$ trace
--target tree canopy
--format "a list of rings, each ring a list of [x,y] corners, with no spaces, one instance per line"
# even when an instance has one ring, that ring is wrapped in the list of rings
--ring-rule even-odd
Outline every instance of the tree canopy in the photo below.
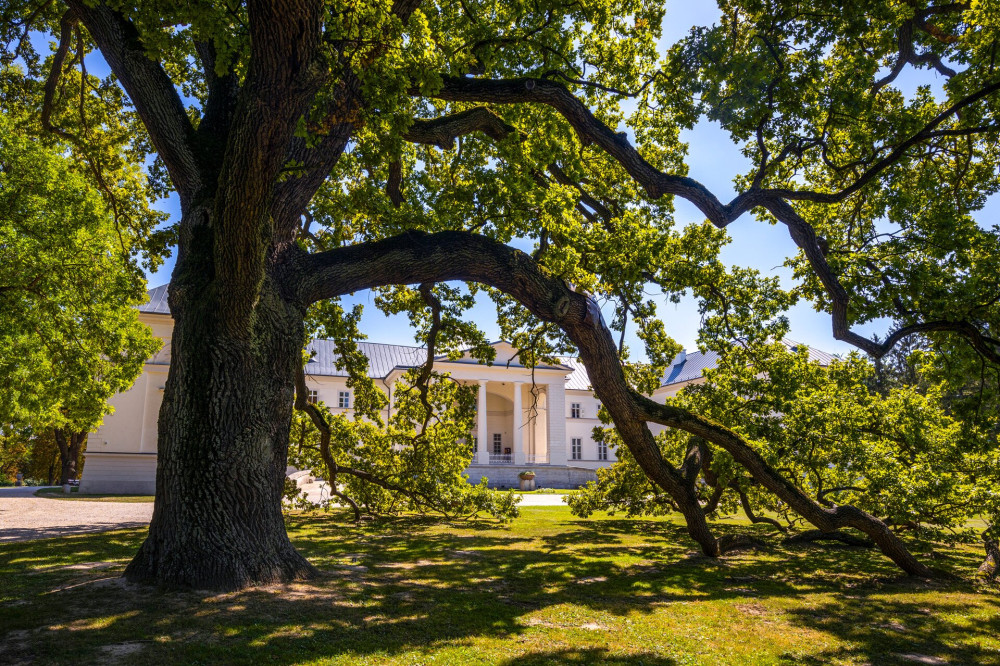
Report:
[[[998,362],[996,232],[973,217],[997,187],[998,91],[994,66],[998,17],[991,4],[915,1],[853,4],[723,0],[718,24],[694,28],[676,44],[661,44],[664,5],[646,2],[393,1],[203,4],[91,2],[12,2],[6,10],[11,53],[37,63],[23,34],[45,30],[58,39],[54,57],[28,75],[53,87],[98,48],[141,122],[183,209],[170,297],[176,324],[171,369],[161,421],[157,518],[128,575],[137,580],[228,587],[309,574],[286,540],[277,507],[307,307],[366,288],[378,289],[383,308],[427,317],[431,295],[459,314],[469,290],[486,289],[496,302],[503,336],[539,360],[561,351],[579,354],[624,448],[652,483],[672,498],[706,555],[721,553],[695,484],[706,468],[699,449],[663,450],[646,425],[659,424],[700,438],[728,454],[762,488],[822,530],[855,526],[910,574],[931,574],[873,510],[886,508],[860,493],[857,505],[825,506],[817,488],[792,483],[756,440],[787,437],[760,420],[740,425],[711,418],[726,401],[659,404],[645,397],[679,347],[645,291],[651,285],[671,299],[690,292],[701,302],[704,346],[780,337],[786,308],[803,298],[830,314],[833,334],[878,360],[915,334],[934,348],[929,373],[979,365],[986,397]],[[727,226],[754,218],[786,228],[799,251],[788,259],[799,281],[792,290],[750,268],[728,268],[718,259]],[[721,127],[752,163],[729,203],[687,175],[681,131],[705,119]],[[850,392],[867,370],[851,362],[821,378],[800,367],[806,393],[832,387]],[[446,351],[477,340],[468,323],[424,339]],[[856,395],[862,411],[909,399],[917,409],[928,396],[899,389],[877,399]],[[697,206],[706,222],[680,228],[673,217],[677,197]],[[931,405],[918,422],[945,438],[954,426]],[[628,326],[637,330],[644,352],[632,358],[621,342]],[[879,339],[863,337],[858,325],[887,322]]]
[[[44,146],[38,138],[20,133],[10,116],[0,116],[0,376],[6,386],[0,412],[0,423],[11,446],[24,447],[24,438],[37,439],[42,431],[53,430],[64,455],[64,483],[76,473],[76,463],[85,435],[100,423],[109,409],[107,399],[131,386],[147,358],[160,346],[147,327],[139,323],[134,306],[145,298],[145,280],[130,256],[133,249],[123,233],[116,233],[115,222],[98,190],[57,146]]]

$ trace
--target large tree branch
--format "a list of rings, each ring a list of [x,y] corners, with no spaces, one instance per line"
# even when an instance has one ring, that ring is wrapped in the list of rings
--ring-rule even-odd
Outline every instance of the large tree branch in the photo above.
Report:
[[[885,357],[900,340],[910,335],[934,332],[950,332],[960,335],[984,358],[1000,366],[1000,343],[986,334],[972,322],[960,320],[936,320],[917,322],[902,326],[890,334],[881,342],[864,337],[851,329],[848,312],[850,301],[850,296],[833,272],[812,226],[801,217],[788,202],[777,198],[771,198],[764,201],[764,207],[787,227],[792,238],[805,255],[812,269],[823,285],[831,301],[830,306],[834,338],[853,345],[877,359]]]
[[[856,527],[870,536],[898,565],[910,574],[930,575],[930,571],[914,558],[885,524],[861,510],[849,506],[825,509],[776,472],[751,446],[731,430],[679,408],[662,405],[639,394],[628,385],[614,341],[595,301],[574,291],[561,280],[546,274],[528,255],[489,238],[465,232],[450,231],[431,234],[411,232],[382,241],[341,248],[301,258],[297,296],[306,303],[376,286],[457,280],[474,281],[496,287],[516,299],[538,318],[559,325],[578,349],[596,393],[611,416],[620,437],[649,478],[671,495],[686,519],[690,534],[708,555],[719,555],[720,546],[706,523],[704,512],[690,481],[664,458],[645,422],[652,421],[696,435],[725,449],[761,483],[820,529],[828,531],[845,526]]]
[[[351,137],[359,128],[362,122],[360,113],[364,106],[361,81],[354,72],[382,55],[391,42],[387,34],[385,42],[367,53],[364,62],[350,62],[352,56],[340,51],[340,79],[326,97],[330,100],[316,115],[321,119],[308,130],[323,138],[313,147],[302,137],[294,137],[289,144],[285,161],[298,164],[296,174],[275,186],[272,244],[278,249],[293,243],[302,217],[308,204],[337,163]],[[393,0],[391,11],[405,25],[423,0]],[[336,50],[344,44],[324,36],[328,46]]]
[[[68,4],[88,30],[108,64],[129,96],[145,126],[158,153],[165,165],[184,206],[203,184],[195,148],[195,132],[188,118],[181,100],[169,77],[160,64],[150,59],[134,25],[120,13],[103,4],[91,5],[80,0],[66,0]]]
[[[592,114],[588,107],[561,84],[546,80],[531,78],[492,80],[458,77],[445,77],[441,88],[433,96],[446,100],[503,104],[540,103],[554,108],[570,123],[583,143],[597,145],[612,157],[654,198],[669,194],[679,196],[696,205],[712,223],[721,228],[766,199],[775,197],[790,200],[805,200],[823,203],[837,203],[853,195],[902,158],[909,149],[934,135],[935,130],[944,122],[959,115],[962,110],[1000,91],[1000,81],[987,84],[978,90],[955,102],[929,121],[918,131],[894,146],[886,156],[876,161],[848,186],[836,192],[785,189],[751,190],[738,195],[728,204],[724,204],[702,184],[691,178],[663,173],[647,162],[631,144],[624,134],[615,132]]]
[[[615,132],[593,115],[589,108],[561,84],[550,80],[527,78],[500,80],[490,80],[460,77],[444,77],[442,86],[433,96],[444,100],[503,104],[540,103],[554,108],[570,123],[584,144],[595,144],[614,158],[646,191],[652,199],[670,194],[680,196],[694,203],[716,226],[724,226],[734,219],[734,209],[724,205],[705,186],[691,178],[661,172],[644,159],[623,134]]]
[[[966,322],[923,322],[901,327],[880,344],[850,330],[848,314],[849,296],[828,264],[812,227],[794,211],[787,201],[800,200],[824,203],[837,203],[855,194],[900,160],[912,147],[941,134],[940,125],[960,114],[962,110],[1000,91],[1000,82],[988,84],[954,103],[925,124],[922,128],[892,148],[887,155],[873,163],[849,185],[836,192],[780,189],[751,189],[738,195],[729,204],[724,204],[702,184],[690,178],[662,173],[644,159],[623,134],[616,133],[592,114],[586,106],[561,84],[550,81],[530,78],[499,80],[445,77],[436,97],[447,100],[503,104],[540,103],[554,108],[570,123],[583,143],[597,145],[617,161],[654,198],[669,194],[684,198],[696,205],[716,227],[723,228],[750,209],[761,206],[766,208],[788,227],[793,238],[806,255],[831,298],[833,335],[879,358],[887,353],[901,339],[912,334],[934,330],[955,332],[968,340],[977,351],[996,363],[1000,358],[1000,349],[990,346],[987,336]]]
[[[598,394],[614,418],[619,433],[651,480],[672,495],[687,519],[689,532],[708,555],[719,555],[719,547],[707,524],[697,496],[675,468],[665,460],[631,398],[610,332],[604,324],[598,305],[587,297],[572,290],[561,280],[543,273],[529,255],[488,238],[466,232],[449,231],[432,234],[411,232],[378,242],[345,247],[304,257],[299,267],[300,280],[296,290],[299,300],[308,303],[375,286],[459,280],[473,281],[497,287],[515,298],[542,320],[559,324],[579,348]]]
[[[501,141],[516,130],[500,117],[485,107],[477,107],[457,113],[433,119],[416,119],[403,137],[408,142],[434,145],[444,149],[452,148],[457,137],[479,131],[497,141]]]
[[[771,189],[764,191],[766,196],[777,197],[787,200],[799,200],[820,203],[839,203],[862,189],[890,167],[897,163],[906,153],[911,148],[934,136],[935,130],[945,122],[959,115],[962,110],[1000,91],[1000,80],[985,85],[978,90],[955,102],[935,116],[920,129],[896,145],[883,157],[872,164],[859,176],[847,186],[835,192],[820,192],[809,190]],[[983,131],[991,131],[992,126],[984,126]]]
[[[216,72],[217,56],[215,45],[210,41],[195,41],[195,47],[202,64],[203,74],[208,92],[202,116],[197,131],[199,142],[199,155],[203,163],[214,176],[224,153],[229,134],[230,127],[239,97],[240,87],[236,73],[231,70],[221,75]]]
[[[930,577],[933,573],[911,554],[900,539],[879,519],[855,507],[846,505],[826,509],[772,468],[757,451],[734,432],[721,425],[677,407],[661,404],[638,394],[633,394],[649,421],[697,435],[719,446],[728,452],[736,462],[748,470],[756,481],[768,489],[800,515],[823,531],[830,532],[843,527],[852,527],[868,535],[888,557],[909,574]]]

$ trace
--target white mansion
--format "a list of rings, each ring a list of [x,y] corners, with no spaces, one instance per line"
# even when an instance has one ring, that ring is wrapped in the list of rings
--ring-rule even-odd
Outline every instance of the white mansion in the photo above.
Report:
[[[516,487],[518,472],[533,469],[538,487],[563,488],[576,487],[595,477],[594,469],[608,465],[616,459],[614,451],[592,440],[592,429],[599,424],[598,411],[600,405],[591,388],[585,368],[574,358],[561,358],[559,365],[528,368],[518,363],[515,349],[505,342],[497,342],[495,363],[486,366],[469,357],[457,360],[435,359],[435,368],[457,380],[478,386],[477,424],[474,435],[475,457],[466,471],[472,483],[485,476],[494,487]],[[157,420],[170,359],[172,324],[165,285],[151,290],[149,302],[139,308],[139,316],[164,343],[160,351],[146,362],[144,370],[131,389],[111,398],[114,411],[89,438],[80,493],[154,493],[157,445]],[[346,372],[338,369],[332,341],[315,339],[308,347],[313,354],[305,369],[311,399],[323,401],[335,413],[352,413],[353,395],[346,383]],[[406,370],[425,363],[426,348],[363,342],[358,345],[369,359],[368,374],[390,397],[395,383]],[[663,399],[691,383],[703,381],[702,371],[715,365],[715,353],[680,354],[669,368],[653,397]],[[811,354],[829,359],[829,355],[810,349]]]

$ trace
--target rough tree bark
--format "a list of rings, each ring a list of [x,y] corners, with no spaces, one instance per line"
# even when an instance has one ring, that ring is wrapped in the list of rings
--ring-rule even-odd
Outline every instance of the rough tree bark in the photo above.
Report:
[[[60,485],[65,485],[77,478],[80,456],[88,437],[88,432],[69,432],[60,428],[55,428],[53,432],[60,454]]]
[[[170,306],[175,318],[170,371],[159,418],[157,494],[149,535],[124,574],[133,581],[209,589],[234,589],[310,576],[315,571],[293,547],[286,534],[281,507],[294,388],[293,379],[304,341],[302,310],[283,301],[268,282],[264,287],[252,321],[241,335],[222,330],[216,314],[221,306],[208,289],[194,289],[184,280],[171,290]]]
[[[232,589],[310,576],[315,570],[293,548],[285,532],[281,504],[296,370],[304,341],[304,305],[282,293],[284,257],[295,236],[280,222],[291,213],[300,214],[311,193],[300,192],[298,184],[281,187],[279,174],[291,151],[302,143],[294,138],[294,129],[324,80],[319,60],[323,6],[319,0],[249,1],[251,54],[242,86],[233,75],[216,76],[212,45],[198,45],[209,93],[201,124],[195,131],[163,66],[150,59],[134,25],[126,17],[102,4],[91,5],[70,0],[71,9],[89,32],[130,97],[177,189],[182,208],[177,261],[168,295],[174,323],[171,365],[159,419],[157,493],[149,535],[125,573],[129,580],[195,588]],[[340,134],[332,133],[326,148],[336,156]]]

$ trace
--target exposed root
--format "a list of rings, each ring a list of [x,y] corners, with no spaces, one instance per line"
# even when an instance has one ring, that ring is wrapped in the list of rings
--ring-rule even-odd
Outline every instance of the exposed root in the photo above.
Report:
[[[755,550],[763,550],[768,548],[767,544],[761,540],[746,534],[726,534],[718,538],[719,549],[722,554],[726,554],[744,551]]]

